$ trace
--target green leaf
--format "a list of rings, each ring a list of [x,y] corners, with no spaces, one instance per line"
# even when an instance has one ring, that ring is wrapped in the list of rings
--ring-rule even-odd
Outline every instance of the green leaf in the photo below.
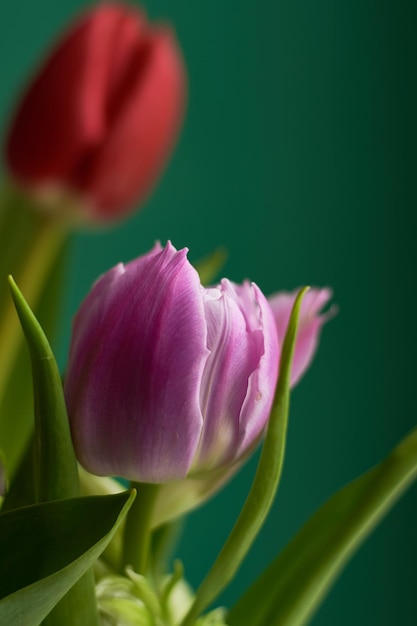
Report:
[[[210,284],[218,274],[225,262],[228,254],[224,248],[218,248],[211,254],[201,259],[193,264],[199,274],[201,283],[204,285]]]
[[[289,407],[291,368],[296,336],[299,313],[303,296],[307,289],[305,288],[299,292],[293,307],[281,353],[279,375],[274,401],[260,458],[255,477],[251,489],[237,521],[225,544],[208,574],[197,591],[195,601],[181,626],[192,626],[200,613],[210,604],[232,579],[255,539],[270,509],[278,486],[283,464]]]
[[[51,348],[41,327],[12,278],[10,277],[9,281],[13,299],[27,342],[31,358],[35,405],[35,466],[37,471],[36,482],[38,493],[38,501],[44,501],[79,496],[79,487],[77,463],[72,443],[60,374]]]
[[[36,502],[35,483],[33,473],[34,451],[34,443],[33,437],[22,459],[22,460],[12,482],[9,487],[3,500],[1,511],[4,512],[32,504]]]
[[[36,502],[35,487],[32,468],[33,464],[34,452],[33,386],[31,378],[31,368],[27,347],[24,342],[24,337],[19,327],[19,332],[22,340],[18,355],[10,375],[9,383],[0,408],[0,441],[4,442],[7,451],[5,455],[5,463],[11,483],[2,510],[8,510]],[[36,315],[48,337],[56,334],[57,320],[60,307],[61,294],[65,281],[65,272],[69,246],[65,246],[62,250],[57,261],[50,272],[36,308]],[[8,297],[11,301],[10,292],[8,288]]]
[[[38,501],[47,501],[79,496],[78,467],[72,443],[60,374],[50,346],[42,329],[12,278],[9,281],[13,299],[27,342],[31,358],[34,393],[35,431],[34,459],[35,477],[35,495]],[[99,623],[94,590],[93,572],[89,571],[77,583],[52,612],[46,620],[48,626],[76,625],[79,621],[94,626]],[[80,606],[83,611],[83,617],[74,619]]]
[[[13,480],[28,444],[34,427],[33,412],[33,396],[30,365],[26,348],[22,340],[12,367],[5,392],[0,402],[0,444],[4,451],[5,463],[8,475]],[[21,335],[21,328],[17,329]],[[1,357],[1,346],[0,348],[0,359]]]
[[[115,495],[72,499],[39,504],[0,514],[0,623],[16,626],[37,626],[74,584],[92,565],[110,541],[134,499],[134,491]],[[84,624],[81,620],[77,621],[77,615],[72,615],[74,624]]]
[[[345,487],[329,499],[314,515],[228,614],[227,623],[231,626],[301,626],[309,621],[344,566],[365,539],[417,477],[417,430],[413,430],[393,451],[383,462]]]
[[[152,536],[150,524],[151,513],[154,501],[159,488],[159,484],[142,483],[131,481],[131,486],[135,488],[137,492],[137,497],[127,516],[124,528],[122,558],[122,568],[129,565],[132,566],[136,573],[146,575],[149,568],[151,542]]]
[[[7,473],[12,480],[33,430],[32,393],[30,377],[30,369],[21,331],[9,292],[6,276],[13,273],[27,298],[49,335],[56,322],[59,302],[63,283],[57,284],[57,277],[62,275],[68,234],[62,224],[51,218],[40,213],[23,194],[12,188],[3,186],[0,190],[0,391],[0,444],[5,454]]]

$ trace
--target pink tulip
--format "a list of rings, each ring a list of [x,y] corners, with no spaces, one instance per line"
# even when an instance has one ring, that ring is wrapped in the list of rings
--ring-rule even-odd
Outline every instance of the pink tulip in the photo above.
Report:
[[[23,97],[12,124],[7,143],[7,159],[10,171],[19,184],[45,201],[75,206],[83,219],[98,222],[112,221],[123,217],[145,198],[156,181],[173,147],[183,116],[186,80],[182,58],[172,31],[166,26],[151,26],[141,10],[118,3],[104,2],[89,10],[64,34]]]
[[[320,289],[312,288],[305,295],[301,307],[298,329],[291,374],[291,386],[295,385],[310,366],[317,348],[321,329],[324,323],[335,314],[334,308],[323,314],[319,313],[332,297],[332,291],[327,288]],[[269,297],[268,300],[273,312],[278,332],[278,340],[280,347],[284,339],[291,312],[297,294],[295,290],[293,293],[280,292]]]
[[[80,462],[90,472],[100,475],[119,475],[136,481],[161,483],[184,478],[207,476],[214,470],[228,468],[247,455],[261,436],[269,416],[276,384],[279,355],[275,323],[268,302],[255,284],[236,285],[225,279],[216,287],[203,288],[195,270],[187,260],[186,250],[178,251],[170,243],[163,249],[158,245],[150,252],[126,265],[120,264],[102,276],[93,287],[75,318],[65,390],[74,444]]]

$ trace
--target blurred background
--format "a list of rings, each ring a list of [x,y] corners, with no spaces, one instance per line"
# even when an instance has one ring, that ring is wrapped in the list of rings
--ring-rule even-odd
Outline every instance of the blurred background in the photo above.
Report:
[[[60,365],[65,366],[71,318],[95,277],[119,261],[127,261],[150,248],[156,239],[189,249],[193,261],[224,245],[230,253],[223,273],[237,282],[250,277],[267,293],[307,284],[332,287],[341,312],[326,326],[314,365],[293,393],[286,461],[280,489],[273,509],[245,564],[220,601],[230,605],[321,503],[333,492],[383,458],[416,423],[415,388],[417,337],[415,322],[416,223],[416,6],[413,1],[329,0],[250,0],[205,2],[150,0],[144,5],[150,18],[169,20],[177,31],[189,71],[189,101],[187,117],[179,145],[160,184],[144,208],[129,221],[112,230],[78,234],[74,241],[59,351]],[[416,623],[417,489],[411,489],[344,571],[312,623],[318,626],[407,624]],[[0,121],[3,134],[16,98],[31,72],[63,26],[88,3],[74,0],[21,0],[2,7],[0,50],[2,69],[0,85]],[[244,501],[257,462],[255,457],[223,492],[189,517],[178,552],[185,564],[186,576],[197,586],[224,541]]]

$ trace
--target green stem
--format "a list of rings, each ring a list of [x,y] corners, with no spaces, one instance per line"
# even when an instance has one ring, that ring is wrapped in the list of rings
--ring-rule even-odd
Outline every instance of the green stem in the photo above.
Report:
[[[124,532],[123,553],[123,569],[129,564],[137,574],[146,575],[148,569],[151,535],[151,520],[152,512],[159,486],[156,484],[140,483],[132,482],[131,487],[137,489],[137,496],[127,515]]]
[[[166,578],[168,569],[167,565],[172,554],[174,548],[178,541],[183,525],[182,520],[177,520],[164,524],[153,531],[152,538],[152,561],[151,565],[152,571],[152,578],[156,587],[159,588]]]

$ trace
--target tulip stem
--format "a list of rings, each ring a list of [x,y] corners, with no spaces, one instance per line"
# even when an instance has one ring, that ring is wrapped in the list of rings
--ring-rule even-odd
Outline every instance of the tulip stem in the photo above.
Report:
[[[123,552],[123,569],[129,565],[133,568],[136,573],[146,575],[149,564],[149,555],[151,535],[151,519],[153,507],[159,487],[159,484],[140,483],[132,482],[131,487],[137,490],[137,496],[127,515],[124,533]]]

